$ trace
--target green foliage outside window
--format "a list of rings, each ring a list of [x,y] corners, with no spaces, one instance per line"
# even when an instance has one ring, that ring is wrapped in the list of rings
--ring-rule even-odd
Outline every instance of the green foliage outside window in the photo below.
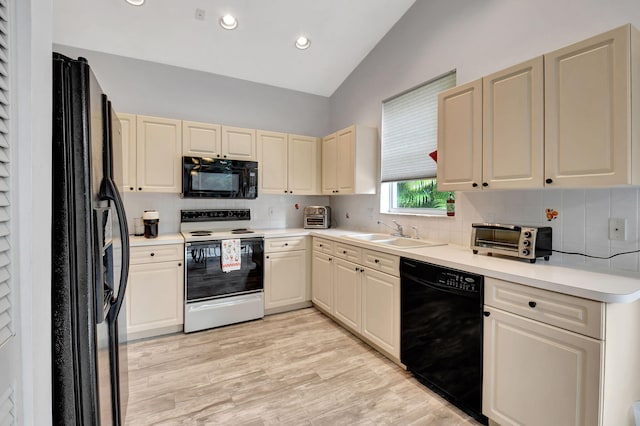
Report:
[[[437,192],[436,179],[426,179],[422,180],[397,182],[396,195],[396,208],[424,208],[445,209],[447,200],[449,196],[449,192]]]

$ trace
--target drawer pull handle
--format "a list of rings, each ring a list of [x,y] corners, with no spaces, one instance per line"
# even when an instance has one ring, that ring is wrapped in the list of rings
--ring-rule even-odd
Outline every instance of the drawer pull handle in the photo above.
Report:
[[[154,257],[152,256],[155,256],[155,254],[156,253],[152,252],[151,251],[150,256]]]
[[[374,259],[374,261],[376,264],[380,262],[379,259]]]
[[[528,304],[531,308],[535,308],[537,304],[535,301],[529,301]]]
[[[489,317],[491,313],[488,311],[484,311],[483,314],[485,317]]]

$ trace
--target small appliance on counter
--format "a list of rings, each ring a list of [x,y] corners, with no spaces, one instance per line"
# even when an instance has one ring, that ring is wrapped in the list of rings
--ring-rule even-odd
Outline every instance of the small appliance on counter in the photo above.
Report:
[[[304,208],[304,229],[325,229],[330,228],[331,220],[331,208],[328,206],[308,206]]]
[[[531,263],[535,263],[538,257],[542,257],[548,261],[552,251],[552,227],[542,227],[498,224],[480,223],[472,223],[471,246],[474,254],[481,252],[489,255],[497,254],[515,257],[524,259],[528,259]]]
[[[142,217],[144,224],[144,238],[158,238],[158,233],[159,213],[155,210],[145,210]]]

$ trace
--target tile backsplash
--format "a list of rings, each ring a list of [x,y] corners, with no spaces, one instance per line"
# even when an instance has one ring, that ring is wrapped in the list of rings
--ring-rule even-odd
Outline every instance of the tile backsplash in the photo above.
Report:
[[[393,218],[403,225],[406,233],[413,235],[412,225],[417,228],[421,238],[465,246],[470,244],[471,224],[475,222],[491,222],[549,226],[553,227],[553,249],[568,252],[584,253],[594,256],[606,257],[616,253],[639,250],[638,233],[640,216],[638,210],[640,187],[606,189],[554,189],[515,191],[460,192],[456,194],[456,217],[425,217],[406,215],[379,214],[379,198],[375,196],[364,196],[332,197],[331,201],[334,217],[339,226],[361,231],[387,231],[385,227],[377,224],[377,219],[390,223]],[[621,255],[610,259],[598,259],[575,255],[554,253],[550,262],[571,266],[580,266],[625,271],[639,271],[639,253]],[[618,218],[626,220],[626,241],[609,241],[609,218]],[[547,220],[546,209],[557,210],[557,216],[551,220]]]

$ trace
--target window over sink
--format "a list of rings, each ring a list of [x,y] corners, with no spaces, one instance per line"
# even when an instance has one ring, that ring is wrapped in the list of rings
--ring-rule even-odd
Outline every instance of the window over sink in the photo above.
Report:
[[[382,102],[381,165],[381,213],[402,213],[432,215],[445,215],[449,192],[437,192],[436,175],[437,123],[438,93],[456,85],[456,72],[452,71]]]

